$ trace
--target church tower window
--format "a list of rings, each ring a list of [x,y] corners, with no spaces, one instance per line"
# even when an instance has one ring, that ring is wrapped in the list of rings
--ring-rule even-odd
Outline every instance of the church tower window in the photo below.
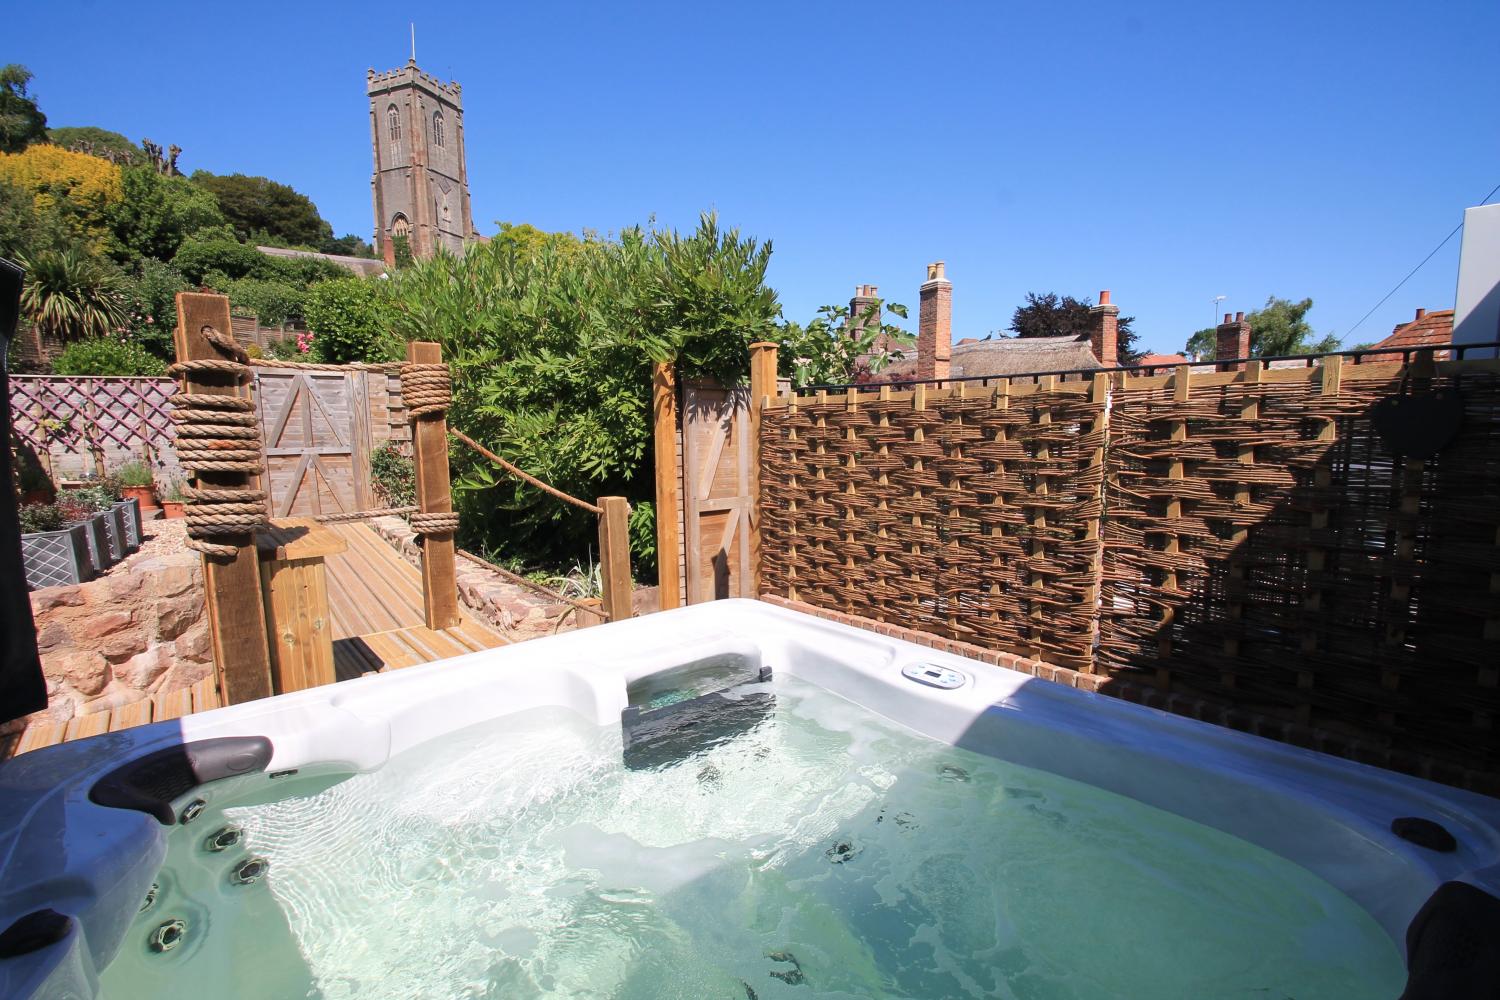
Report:
[[[444,118],[441,111],[436,111],[433,116],[433,138],[435,146],[441,148],[445,145],[444,122]]]
[[[401,135],[401,121],[399,109],[394,103],[387,108],[387,117],[390,148],[392,159],[396,161],[400,161]]]

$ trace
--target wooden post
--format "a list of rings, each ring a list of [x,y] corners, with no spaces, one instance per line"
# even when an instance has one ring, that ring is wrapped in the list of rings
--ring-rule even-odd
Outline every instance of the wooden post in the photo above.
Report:
[[[630,506],[624,497],[599,497],[599,539],[603,609],[611,622],[628,620],[632,615],[632,582],[629,553],[629,530],[628,526]]]
[[[1092,376],[1089,398],[1091,403],[1099,404],[1100,408],[1091,422],[1089,433],[1098,437],[1098,442],[1089,455],[1088,467],[1097,471],[1097,497],[1099,501],[1098,513],[1088,519],[1085,526],[1085,540],[1094,542],[1095,546],[1090,558],[1090,584],[1085,594],[1091,618],[1090,633],[1089,672],[1099,672],[1093,639],[1097,638],[1100,625],[1104,543],[1102,536],[1102,525],[1105,487],[1104,476],[1106,453],[1105,443],[1109,427],[1109,376],[1103,373]]]
[[[412,429],[417,500],[422,513],[451,513],[452,509],[445,414],[439,413],[414,418]],[[434,631],[460,625],[455,560],[455,539],[450,535],[421,537],[425,624]],[[422,364],[437,364],[442,362],[440,345],[428,342],[412,342],[407,345],[407,361]]]
[[[1321,585],[1312,582],[1326,570],[1327,552],[1321,545],[1310,543],[1306,551],[1307,591],[1303,603],[1306,619],[1313,623],[1302,632],[1301,651],[1310,655],[1317,649],[1319,630],[1315,622],[1322,612],[1323,595]],[[1309,518],[1309,526],[1314,535],[1325,532],[1329,523],[1329,514],[1321,497],[1326,495],[1331,483],[1330,461],[1337,432],[1336,416],[1325,417],[1316,439],[1328,445],[1313,472],[1315,492],[1321,495]],[[1320,385],[1320,395],[1327,400],[1340,395],[1342,357],[1335,354],[1322,358]],[[1297,689],[1309,692],[1315,685],[1315,674],[1305,668],[1297,670]],[[1298,723],[1309,726],[1312,722],[1310,699],[1296,704],[1295,715]],[[1304,656],[1303,664],[1310,660],[1311,656]]]
[[[751,491],[750,506],[750,552],[753,593],[758,597],[762,592],[762,558],[760,498],[761,490],[761,456],[760,439],[763,409],[776,391],[778,345],[771,342],[755,342],[750,345],[750,375],[751,387],[750,410]]]
[[[655,502],[659,605],[660,610],[670,610],[681,605],[681,569],[678,552],[680,542],[678,522],[681,501],[677,489],[677,443],[678,415],[675,369],[672,363],[664,362],[653,365],[653,410],[655,467]]]
[[[1177,570],[1174,566],[1164,572],[1161,586],[1164,593],[1158,638],[1158,654],[1162,661],[1156,669],[1156,684],[1163,690],[1170,690],[1171,672],[1167,664],[1172,652],[1171,629],[1176,618],[1176,607],[1166,602],[1178,592],[1179,582]],[[1183,502],[1175,495],[1166,501],[1165,517],[1174,524],[1168,531],[1163,551],[1174,556],[1180,551],[1180,538],[1176,527],[1183,515]],[[1191,368],[1187,365],[1176,366],[1171,377],[1174,402],[1181,407],[1189,402],[1191,387]],[[1179,415],[1170,421],[1170,439],[1175,442],[1185,442],[1188,438],[1187,418]],[[1185,479],[1185,461],[1175,452],[1168,462],[1167,479],[1180,480]]]
[[[216,537],[215,541],[236,546],[236,554],[230,559],[204,557],[206,604],[212,650],[223,704],[235,704],[272,695],[266,626],[257,553],[251,532],[243,535]],[[228,297],[219,294],[177,293],[178,324],[173,337],[177,360],[223,359],[203,333],[210,328],[227,335],[231,328]],[[240,386],[219,375],[202,372],[182,378],[182,391],[195,394],[240,396]],[[202,472],[193,474],[197,485],[204,488],[249,489],[250,476],[243,472]]]
[[[1245,563],[1249,532],[1247,526],[1235,525],[1232,535],[1233,549],[1230,554],[1229,575],[1232,581],[1227,613],[1231,626],[1238,630],[1224,638],[1225,667],[1221,674],[1221,681],[1227,689],[1233,689],[1237,683],[1236,661],[1241,652],[1242,621],[1244,609],[1241,588],[1246,577]],[[1258,359],[1246,361],[1237,377],[1238,382],[1247,386],[1259,385],[1262,379],[1263,362]],[[1258,420],[1260,413],[1260,397],[1252,390],[1243,396],[1238,416],[1244,421],[1251,422]],[[1253,498],[1250,484],[1242,482],[1236,485],[1234,497],[1237,510],[1250,504]],[[1238,464],[1249,467],[1255,464],[1255,444],[1240,444],[1237,449]]]

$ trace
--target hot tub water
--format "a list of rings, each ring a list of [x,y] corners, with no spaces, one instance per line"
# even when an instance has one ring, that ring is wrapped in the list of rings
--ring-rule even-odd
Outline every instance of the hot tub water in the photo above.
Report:
[[[455,733],[395,757],[383,768],[324,788],[294,776],[268,805],[211,804],[194,823],[176,828],[154,902],[137,917],[124,949],[103,975],[104,995],[119,1000],[178,996],[457,997],[724,998],[947,997],[1084,998],[1359,998],[1397,995],[1405,978],[1400,956],[1378,925],[1343,894],[1298,866],[1236,838],[1099,789],[921,738],[815,686],[778,677],[774,715],[747,735],[662,770],[627,771],[618,728],[601,730],[562,710],[535,710]],[[187,925],[180,946],[152,952],[148,939],[164,922],[181,919]],[[228,827],[242,834],[234,849],[208,852],[206,839]],[[232,877],[247,859],[265,859],[265,873],[246,885]]]

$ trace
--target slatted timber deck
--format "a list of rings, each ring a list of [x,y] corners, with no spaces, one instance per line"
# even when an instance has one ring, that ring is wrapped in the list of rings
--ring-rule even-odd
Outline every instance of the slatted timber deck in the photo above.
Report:
[[[346,551],[325,557],[336,675],[342,681],[371,672],[393,670],[508,644],[508,640],[477,620],[468,617],[457,627],[435,631],[424,626],[422,573],[364,523],[329,525],[349,543]],[[78,716],[66,723],[33,724],[23,732],[8,751],[14,755],[52,745],[220,707],[220,700],[212,675],[191,687],[161,694],[125,706]],[[0,760],[8,754],[0,740]]]

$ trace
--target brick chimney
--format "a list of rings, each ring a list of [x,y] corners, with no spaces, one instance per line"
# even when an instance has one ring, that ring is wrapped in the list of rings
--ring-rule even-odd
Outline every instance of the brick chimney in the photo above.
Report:
[[[945,263],[940,261],[927,265],[927,279],[920,287],[919,327],[917,349],[917,378],[921,380],[945,380],[950,377],[951,343],[951,308],[952,286],[945,276]]]
[[[846,331],[851,338],[857,336],[868,326],[879,327],[883,320],[882,311],[879,307],[878,287],[874,285],[857,285],[855,295],[849,300],[849,315],[846,327]],[[885,345],[878,342],[872,346],[875,351],[883,350]],[[866,313],[873,308],[872,312],[866,318]]]
[[[1241,310],[1232,316],[1226,313],[1223,322],[1216,329],[1216,348],[1215,359],[1221,362],[1234,359],[1244,358],[1250,356],[1251,326]],[[1217,366],[1220,371],[1243,370],[1243,364],[1226,364],[1222,363]]]
[[[1423,319],[1427,313],[1425,308],[1418,307],[1415,311],[1415,317],[1413,322]]]
[[[1111,302],[1111,294],[1109,290],[1102,290],[1099,296],[1099,304],[1090,308],[1090,342],[1093,353],[1102,367],[1111,368],[1118,366],[1118,321],[1119,307]]]

